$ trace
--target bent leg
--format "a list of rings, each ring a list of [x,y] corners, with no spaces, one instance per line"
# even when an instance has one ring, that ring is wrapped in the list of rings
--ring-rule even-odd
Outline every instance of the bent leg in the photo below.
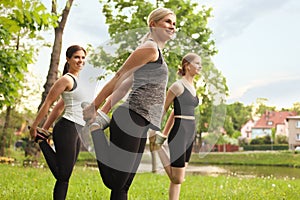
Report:
[[[39,143],[40,148],[42,152],[50,170],[55,178],[57,179],[57,175],[58,171],[57,164],[56,153],[48,143],[47,141],[43,141]]]
[[[100,156],[97,156],[97,160],[101,176],[106,186],[111,189],[111,199],[116,199],[120,200],[127,199],[127,195],[128,191],[140,162],[147,138],[148,122],[142,117],[126,108],[119,108],[114,113],[110,125],[110,142],[108,146],[104,144],[102,147],[97,147],[94,143],[95,149],[99,148],[97,151]],[[97,146],[102,144],[103,142],[100,143],[99,140],[105,141],[103,134],[99,132],[92,132],[94,142],[97,141]]]

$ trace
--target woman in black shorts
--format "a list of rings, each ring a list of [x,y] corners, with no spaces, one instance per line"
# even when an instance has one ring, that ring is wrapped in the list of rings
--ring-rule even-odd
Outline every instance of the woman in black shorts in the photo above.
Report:
[[[178,74],[183,77],[171,85],[168,91],[164,108],[167,112],[172,102],[174,106],[174,110],[170,115],[162,133],[157,132],[156,137],[156,145],[162,145],[165,139],[168,138],[168,142],[170,157],[167,152],[164,145],[157,151],[170,180],[169,195],[169,200],[178,200],[179,198],[181,185],[185,177],[185,170],[190,158],[192,150],[194,138],[195,138],[195,119],[194,108],[199,105],[199,100],[196,94],[196,90],[194,86],[194,77],[199,74],[202,67],[201,64],[201,57],[193,53],[189,53],[183,57],[181,67],[178,71]]]

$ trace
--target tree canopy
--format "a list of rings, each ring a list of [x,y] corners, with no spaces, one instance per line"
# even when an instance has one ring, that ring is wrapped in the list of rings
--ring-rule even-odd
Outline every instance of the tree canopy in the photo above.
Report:
[[[37,34],[43,29],[54,26],[54,19],[52,15],[48,13],[44,5],[40,1],[34,0],[19,0],[13,1],[5,0],[0,3],[1,7],[0,8],[1,12],[0,17],[0,60],[0,82],[1,86],[0,91],[0,110],[5,106],[13,105],[19,96],[19,91],[23,86],[24,76],[28,69],[29,64],[33,63],[35,54],[38,49],[32,44],[38,44],[35,42],[31,43],[28,41],[35,41],[42,38]]]

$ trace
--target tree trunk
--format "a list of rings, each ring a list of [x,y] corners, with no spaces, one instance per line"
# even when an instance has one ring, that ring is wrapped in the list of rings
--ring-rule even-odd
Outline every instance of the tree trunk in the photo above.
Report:
[[[68,0],[62,14],[60,23],[58,21],[58,26],[54,29],[55,33],[55,37],[51,55],[50,65],[48,73],[46,82],[44,85],[44,92],[42,93],[42,97],[41,102],[38,108],[38,110],[40,109],[46,98],[52,86],[57,79],[58,77],[58,69],[60,58],[62,43],[62,38],[64,29],[73,1],[74,0]],[[56,1],[57,0],[52,0],[52,13],[57,14]]]
[[[11,110],[11,106],[8,106],[6,112],[5,123],[3,128],[3,132],[2,133],[0,143],[1,141],[0,150],[0,156],[5,156],[5,150],[7,138],[7,131],[9,126],[10,116]]]

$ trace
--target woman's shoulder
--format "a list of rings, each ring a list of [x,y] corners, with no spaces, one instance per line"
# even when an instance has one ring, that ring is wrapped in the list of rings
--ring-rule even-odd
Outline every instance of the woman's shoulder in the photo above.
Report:
[[[75,79],[73,76],[66,74],[62,76],[58,79],[57,80],[55,83],[57,85],[67,85],[73,83]]]
[[[139,45],[140,46],[136,49],[149,49],[153,51],[153,52],[157,52],[158,50],[157,43],[151,40],[147,40],[147,41]]]
[[[156,61],[159,56],[159,53],[157,45],[154,41],[149,41],[151,40],[147,41],[142,44],[135,50],[138,54],[136,55],[148,57],[149,61]]]
[[[184,87],[182,83],[181,79],[180,79],[176,81],[170,86],[170,90],[177,96],[179,96],[184,91]]]
[[[178,87],[183,87],[182,79],[179,79],[175,81],[172,85],[174,85]]]

